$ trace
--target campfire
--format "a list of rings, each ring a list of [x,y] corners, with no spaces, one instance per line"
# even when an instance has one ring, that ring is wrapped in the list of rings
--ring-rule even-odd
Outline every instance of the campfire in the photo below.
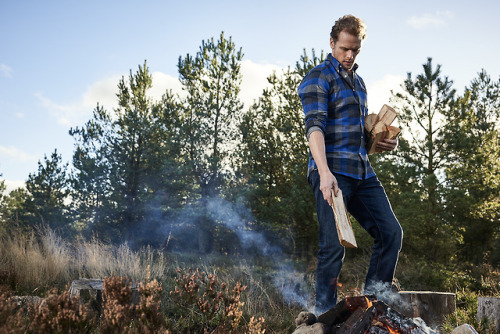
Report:
[[[337,334],[425,334],[426,332],[411,319],[403,315],[382,301],[378,300],[372,295],[349,297],[340,302],[334,307],[317,318],[317,322],[321,324],[322,330],[317,332]],[[309,325],[313,322],[309,317]]]

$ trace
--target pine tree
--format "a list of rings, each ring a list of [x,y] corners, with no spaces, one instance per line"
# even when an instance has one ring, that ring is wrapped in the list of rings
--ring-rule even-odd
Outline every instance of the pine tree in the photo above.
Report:
[[[447,195],[447,206],[450,213],[450,218],[459,230],[463,231],[463,241],[460,247],[462,258],[475,263],[488,262],[500,262],[500,253],[498,249],[500,242],[500,168],[500,81],[493,81],[483,69],[465,90],[464,94],[458,100],[457,107],[447,114],[448,130],[446,134],[447,148],[449,155],[449,163],[446,170],[449,191]]]
[[[432,59],[428,58],[427,63],[423,64],[423,73],[419,74],[414,78],[410,72],[402,87],[403,91],[395,94],[391,100],[392,105],[398,111],[400,125],[403,131],[403,136],[400,140],[399,147],[395,154],[397,158],[394,165],[398,170],[393,170],[396,184],[400,187],[401,202],[392,204],[401,204],[400,210],[396,212],[405,232],[405,241],[404,245],[417,254],[433,259],[449,259],[454,253],[453,247],[457,237],[446,218],[443,197],[444,167],[446,166],[448,153],[445,146],[444,134],[446,129],[445,115],[452,110],[455,99],[455,91],[452,87],[453,82],[441,74],[441,65],[433,67]]]
[[[233,171],[231,167],[234,159],[234,150],[237,137],[237,128],[243,106],[239,97],[241,78],[240,69],[243,56],[242,50],[237,48],[231,37],[226,40],[223,31],[216,42],[213,37],[207,41],[202,41],[200,49],[194,57],[188,54],[184,58],[179,57],[178,68],[180,80],[187,95],[183,102],[183,109],[182,118],[183,124],[181,136],[184,141],[183,155],[189,170],[186,176],[192,178],[195,192],[191,194],[190,199],[200,210],[198,214],[199,247],[202,252],[207,252],[211,250],[213,241],[214,223],[204,211],[205,203],[209,197],[221,194],[227,180]]]
[[[63,233],[70,233],[71,229],[68,213],[68,208],[65,202],[69,194],[67,171],[68,164],[62,163],[62,158],[55,149],[49,159],[45,154],[43,163],[38,161],[38,171],[34,173],[30,173],[26,182],[26,187],[29,194],[27,205],[28,211],[32,214],[30,223],[30,226],[49,226],[50,228],[59,230]]]
[[[80,221],[87,226],[89,232],[97,232],[102,237],[110,238],[114,241],[136,241],[154,244],[162,241],[161,234],[156,233],[164,219],[164,215],[179,203],[186,192],[186,185],[181,178],[183,161],[180,154],[181,140],[179,134],[180,130],[179,105],[172,92],[166,92],[160,101],[153,101],[147,94],[152,85],[152,76],[145,62],[134,74],[131,70],[128,80],[123,77],[118,84],[118,108],[111,113],[98,105],[94,111],[93,118],[81,128],[72,129],[70,133],[76,138],[76,144],[73,164],[75,168],[73,183]]]
[[[308,154],[308,144],[305,136],[302,105],[296,90],[304,75],[323,60],[323,53],[319,59],[312,50],[314,55],[310,59],[305,52],[293,70],[289,68],[279,76],[275,73],[268,77],[270,88],[264,89],[260,99],[244,115],[240,129],[242,133],[242,144],[240,150],[242,164],[240,170],[242,177],[248,181],[246,191],[250,204],[258,219],[264,227],[275,231],[277,235],[291,237],[293,251],[298,255],[306,255],[316,243],[317,227],[313,216],[314,208],[314,200],[306,179]]]

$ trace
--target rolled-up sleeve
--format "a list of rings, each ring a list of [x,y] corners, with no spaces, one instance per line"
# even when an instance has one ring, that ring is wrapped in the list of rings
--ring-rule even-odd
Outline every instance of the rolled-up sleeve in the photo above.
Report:
[[[305,132],[308,139],[311,133],[315,131],[321,131],[325,136],[328,102],[329,85],[323,73],[319,70],[313,70],[307,74],[299,86],[297,91],[302,103],[305,116]]]

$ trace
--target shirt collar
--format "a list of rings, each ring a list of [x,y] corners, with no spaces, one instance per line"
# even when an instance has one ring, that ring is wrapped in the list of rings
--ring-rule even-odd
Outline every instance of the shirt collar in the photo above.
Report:
[[[347,71],[340,63],[338,60],[333,57],[331,53],[329,53],[327,57],[327,60],[329,60],[337,71],[338,72],[340,73],[342,71]],[[355,63],[352,68],[352,70],[354,73],[357,69],[359,64]]]

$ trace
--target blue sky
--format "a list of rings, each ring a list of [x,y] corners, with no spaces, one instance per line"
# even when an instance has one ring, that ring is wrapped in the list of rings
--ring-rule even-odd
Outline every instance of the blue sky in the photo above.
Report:
[[[374,113],[388,100],[390,88],[397,88],[408,72],[419,74],[427,57],[432,57],[435,64],[441,64],[443,73],[455,82],[455,87],[460,93],[483,67],[494,79],[498,79],[500,72],[499,4],[495,1],[419,1],[405,3],[401,1],[262,1],[107,1],[28,1],[0,0],[0,172],[10,188],[21,185],[31,173],[37,171],[37,162],[57,148],[66,162],[71,160],[74,140],[67,134],[70,127],[81,126],[89,117],[98,102],[110,111],[116,102],[114,96],[119,78],[147,60],[153,76],[153,97],[160,96],[165,89],[179,90],[177,63],[179,56],[196,53],[203,39],[217,38],[222,30],[244,51],[242,99],[248,103],[258,96],[266,84],[265,78],[272,71],[295,64],[304,50],[329,51],[329,31],[337,17],[350,13],[361,17],[367,23],[368,35],[357,61],[360,66],[358,71],[368,86],[369,106]]]

